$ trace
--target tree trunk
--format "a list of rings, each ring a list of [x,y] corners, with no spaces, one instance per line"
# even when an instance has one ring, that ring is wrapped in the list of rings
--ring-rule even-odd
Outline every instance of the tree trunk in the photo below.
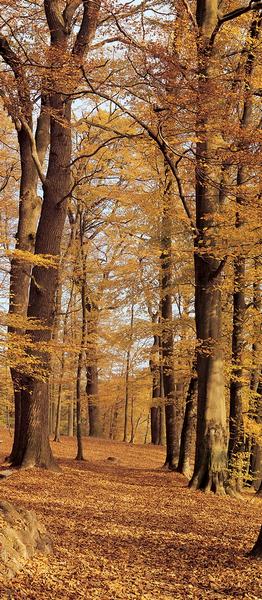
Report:
[[[218,152],[219,143],[216,128],[212,119],[215,113],[218,119],[222,108],[219,104],[220,99],[213,89],[217,78],[216,61],[213,50],[215,38],[213,33],[218,23],[217,5],[216,0],[197,0],[197,23],[199,28],[198,49],[198,82],[197,133],[198,141],[196,145],[196,226],[198,235],[195,241],[195,308],[197,339],[198,412],[197,421],[196,453],[194,471],[190,484],[193,489],[211,490],[220,493],[225,493],[227,454],[227,430],[224,379],[224,359],[222,335],[221,284],[221,275],[224,264],[218,242],[219,220],[217,216],[220,212],[219,193],[221,178],[221,163]],[[212,98],[212,112],[210,103]]]
[[[74,403],[72,398],[68,406],[68,423],[67,434],[69,437],[73,437],[74,433]]]
[[[154,406],[150,408],[150,412],[151,432],[151,443],[154,445],[159,445],[160,431],[160,409],[158,406]],[[153,401],[154,399],[154,394],[153,396]]]
[[[195,405],[195,401],[197,390],[197,386],[198,382],[196,374],[193,374],[190,380],[186,400],[185,412],[184,417],[181,435],[180,449],[178,465],[177,470],[179,473],[183,473],[186,477],[189,477],[191,469],[190,464],[192,444],[192,438],[194,427]]]
[[[98,377],[97,364],[94,364],[86,367],[86,392],[88,403],[89,429],[89,437],[100,437],[102,434],[102,430],[100,410],[98,403]]]
[[[151,350],[150,367],[152,378],[152,403],[153,405],[150,409],[151,435],[151,443],[155,445],[159,444],[160,430],[160,409],[159,405],[160,391],[160,376],[159,353],[159,336],[154,334],[154,342]],[[157,315],[154,315],[155,319],[157,318]]]
[[[71,108],[70,103],[65,101],[62,95],[54,94],[50,99],[50,104],[52,108],[49,164],[44,189],[44,196],[41,214],[36,236],[35,254],[49,254],[55,257],[59,255],[61,239],[66,215],[66,198],[70,189],[70,173],[71,143],[70,122]],[[17,451],[12,457],[14,465],[27,467],[32,466],[43,466],[47,468],[54,468],[55,462],[52,456],[48,435],[48,381],[40,381],[37,376],[23,377],[21,426]],[[28,316],[42,321],[45,326],[44,330],[31,331],[31,338],[35,344],[50,342],[54,315],[54,303],[57,284],[57,268],[35,266],[33,270],[30,290]],[[47,352],[35,349],[31,350],[32,358],[38,360],[45,377],[49,369],[50,359]],[[58,188],[57,180],[61,181]],[[63,117],[63,123],[58,119]]]
[[[261,337],[261,323],[260,323],[257,332],[256,320],[255,318],[253,335],[254,337],[254,341],[252,345],[253,358],[254,364],[251,375],[250,388],[252,396],[252,400],[251,413],[256,422],[260,424],[262,423],[262,372],[260,367]],[[250,470],[250,474],[252,478],[252,485],[257,492],[262,480],[262,448],[258,441],[253,437],[251,445]],[[254,262],[256,280],[253,285],[253,304],[259,318],[261,317],[261,288],[258,275],[258,266],[259,262],[256,258]]]
[[[36,231],[41,209],[41,201],[37,194],[38,173],[32,157],[32,153],[31,146],[28,134],[23,124],[17,134],[19,146],[21,170],[18,228],[16,235],[16,249],[28,252],[34,252]],[[11,262],[10,277],[10,298],[9,313],[26,317],[27,315],[30,278],[32,267],[29,263],[17,258],[13,258]],[[20,432],[21,414],[21,399],[22,375],[23,371],[19,371],[19,368],[12,368],[11,373],[14,389],[15,417],[14,437],[12,450],[9,459],[11,463],[18,449]],[[45,103],[42,102],[41,112],[38,119],[35,137],[38,154],[41,165],[45,156],[49,139],[49,116],[46,110]],[[32,130],[32,108],[29,103],[30,116],[27,114],[27,121],[28,125]],[[24,334],[24,330],[20,330],[10,327],[8,332],[15,333]]]
[[[55,424],[54,441],[56,442],[60,442],[60,433],[61,415],[61,411],[62,391],[62,385],[61,381],[60,381],[58,389],[58,394],[56,412],[56,420]]]
[[[133,335],[134,311],[134,305],[132,302],[131,311],[130,328],[129,343],[127,351],[126,360],[125,386],[125,393],[124,416],[124,428],[123,441],[127,443],[128,429],[128,421],[129,399],[129,388],[130,366],[130,358]]]
[[[51,255],[57,258],[60,253],[60,246],[64,223],[67,211],[67,200],[71,186],[70,173],[71,151],[71,113],[70,82],[67,77],[62,78],[61,75],[66,55],[77,74],[84,55],[88,51],[90,43],[95,33],[100,6],[100,1],[90,7],[90,2],[83,2],[81,23],[70,53],[68,43],[73,23],[73,18],[79,4],[67,5],[62,13],[59,3],[45,0],[44,5],[45,15],[51,39],[50,66],[46,79],[43,83],[47,90],[50,119],[50,148],[47,173],[43,187],[44,195],[41,213],[36,235],[35,254]],[[45,325],[45,330],[31,331],[31,337],[35,346],[30,352],[32,359],[38,362],[38,374],[23,377],[21,397],[21,421],[19,435],[15,450],[12,454],[12,464],[19,466],[37,466],[52,467],[55,463],[52,456],[48,435],[48,403],[49,399],[47,375],[50,368],[50,358],[46,348],[47,344],[50,340],[54,316],[54,301],[57,284],[57,269],[55,265],[47,268],[35,266],[32,275],[29,298],[28,317],[41,321]],[[8,63],[13,70],[17,81],[21,98],[25,98],[27,91],[23,77],[23,68],[5,42],[1,47],[1,53],[5,53]],[[32,116],[32,106],[30,113],[24,113],[27,121],[28,114]]]
[[[242,399],[243,389],[243,376],[242,357],[244,341],[244,326],[245,304],[244,290],[245,274],[245,257],[239,256],[234,259],[234,283],[233,306],[233,321],[232,344],[232,364],[233,370],[230,383],[230,407],[228,461],[229,471],[229,490],[234,493],[241,492],[243,483],[243,476],[245,448]]]
[[[250,470],[250,474],[252,478],[252,485],[257,492],[258,493],[261,488],[262,480],[262,448],[260,444],[254,439],[251,450]],[[256,404],[255,419],[256,423],[262,425],[262,378],[261,378],[258,385],[257,392]]]
[[[164,391],[163,370],[163,366],[164,365],[160,364],[160,389],[161,403],[160,407],[159,424],[159,443],[158,445],[164,446],[165,444],[165,410],[163,402],[164,400]],[[162,344],[160,341],[160,350],[162,356]]]
[[[262,525],[256,542],[253,548],[249,554],[249,555],[259,559],[262,559]]]
[[[244,322],[246,309],[245,300],[245,257],[241,251],[234,257],[234,278],[233,311],[232,354],[232,366],[233,370],[230,385],[230,408],[228,457],[229,471],[228,491],[235,493],[241,492],[243,483],[243,476],[245,468],[245,446],[243,416],[243,402],[242,398],[244,387],[243,355],[244,341]],[[252,119],[252,106],[253,102],[252,81],[252,75],[255,63],[254,42],[258,40],[259,28],[256,18],[251,24],[250,34],[246,47],[246,59],[244,67],[244,100],[240,122],[240,129],[242,133],[250,126]],[[240,232],[244,224],[243,209],[245,202],[243,195],[243,189],[249,177],[249,170],[241,165],[237,169],[237,185],[240,192],[237,196],[236,201],[237,208],[236,215],[236,229]],[[245,150],[245,143],[240,142],[238,146],[240,151]],[[238,110],[241,111],[241,102]]]
[[[161,227],[161,256],[160,260],[161,268],[161,289],[162,293],[161,304],[161,320],[162,330],[161,335],[163,366],[163,381],[165,404],[166,446],[166,457],[164,467],[172,470],[176,467],[176,463],[179,453],[179,446],[177,426],[177,416],[175,402],[176,397],[175,388],[175,381],[173,361],[173,343],[172,308],[172,218],[171,214],[172,198],[172,180],[168,165],[165,163],[165,185],[163,197],[163,209]]]
[[[82,437],[82,430],[81,407],[81,378],[83,359],[83,351],[81,350],[78,357],[77,375],[76,386],[76,412],[77,446],[77,453],[76,460],[84,460],[83,448]]]

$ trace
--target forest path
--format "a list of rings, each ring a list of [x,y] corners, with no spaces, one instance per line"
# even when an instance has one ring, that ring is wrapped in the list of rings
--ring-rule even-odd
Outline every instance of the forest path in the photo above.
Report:
[[[17,472],[11,477],[0,482],[2,498],[28,509],[33,509],[45,524],[54,544],[53,555],[35,557],[15,579],[7,584],[0,583],[0,600],[74,600],[81,598],[88,600],[130,600],[231,599],[262,600],[262,562],[245,557],[245,552],[252,547],[261,525],[261,503],[250,503],[250,495],[243,501],[190,491],[183,476],[158,470],[163,463],[165,454],[163,448],[150,446],[139,446],[104,440],[84,439],[86,462],[75,462],[76,445],[74,439],[63,437],[61,443],[53,443],[53,450],[63,470],[60,474],[38,470]],[[0,460],[10,451],[11,439],[8,432],[1,430]]]

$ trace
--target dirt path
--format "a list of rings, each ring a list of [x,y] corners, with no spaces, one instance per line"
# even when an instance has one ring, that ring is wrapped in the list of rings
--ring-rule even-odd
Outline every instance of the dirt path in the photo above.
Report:
[[[75,453],[75,441],[64,437],[61,443],[52,445],[62,467],[62,474],[43,472],[39,470],[18,472],[10,478],[0,482],[2,498],[34,510],[45,523],[54,543],[54,555],[34,558],[23,572],[7,585],[0,584],[0,600],[74,600],[81,598],[88,600],[130,600],[231,599],[262,600],[262,562],[246,558],[244,553],[251,548],[260,528],[262,505],[228,498],[221,498],[188,490],[185,479],[180,475],[158,471],[163,462],[164,449],[97,440],[85,440],[86,463],[78,463],[73,460]],[[0,449],[2,459],[10,446],[10,438],[7,432],[0,432],[2,443]],[[117,460],[107,460],[112,456]]]

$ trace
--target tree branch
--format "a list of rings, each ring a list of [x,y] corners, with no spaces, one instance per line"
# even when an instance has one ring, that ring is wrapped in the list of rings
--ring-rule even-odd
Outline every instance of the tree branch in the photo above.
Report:
[[[21,63],[19,58],[16,54],[11,48],[7,40],[4,36],[0,35],[0,54],[5,62],[7,63],[12,70],[16,78],[17,78],[21,75],[20,71],[21,67]]]
[[[160,138],[158,134],[153,131],[150,126],[143,121],[136,115],[129,111],[127,107],[123,106],[119,101],[107,95],[107,94],[96,91],[87,77],[83,65],[81,68],[85,79],[91,89],[92,92],[104,99],[114,103],[121,111],[129,116],[141,126],[147,133],[150,138],[156,143],[166,160],[176,180],[180,198],[186,213],[189,219],[192,230],[196,236],[198,232],[189,208],[184,194],[182,189],[182,185],[180,179],[176,166],[169,154],[168,149],[164,140]]]
[[[44,0],[44,5],[46,17],[49,29],[52,42],[57,42],[61,39],[61,34],[65,35],[67,33],[66,26],[63,15],[61,13],[59,4],[59,0]]]
[[[98,17],[100,10],[101,0],[82,0],[83,8],[84,8],[82,20],[79,31],[77,35],[75,43],[73,49],[73,54],[81,58],[83,57],[86,51],[89,47],[90,43],[94,37],[96,30],[98,21]]]
[[[46,182],[45,181],[45,178],[39,158],[37,150],[36,145],[35,139],[33,133],[26,120],[23,116],[19,116],[19,119],[28,136],[30,141],[32,157],[36,167],[37,171],[37,172],[42,183]]]
[[[65,9],[64,9],[63,13],[63,17],[66,28],[68,33],[71,31],[72,23],[75,13],[78,8],[81,4],[83,0],[67,0]]]
[[[253,1],[251,0],[251,1],[248,6],[244,7],[241,7],[223,15],[219,18],[219,24],[223,24],[223,23],[234,19],[241,15],[251,11],[252,10],[257,10],[262,8],[262,1],[260,0],[259,1],[255,0]]]

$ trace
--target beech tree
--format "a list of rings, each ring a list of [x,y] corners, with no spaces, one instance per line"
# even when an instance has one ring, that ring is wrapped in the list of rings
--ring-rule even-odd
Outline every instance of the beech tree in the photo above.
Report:
[[[25,115],[19,115],[21,125],[19,129],[20,142],[28,156],[23,178],[31,177],[28,186],[29,193],[24,187],[24,178],[21,195],[30,197],[29,211],[31,208],[31,198],[35,196],[35,177],[39,174],[43,184],[43,200],[39,222],[36,234],[35,253],[44,255],[59,256],[62,233],[67,211],[66,207],[71,185],[70,174],[71,148],[71,116],[72,94],[81,79],[81,65],[96,31],[100,3],[81,2],[73,0],[65,3],[62,9],[56,0],[45,0],[44,5],[46,22],[50,33],[50,48],[46,55],[47,60],[45,77],[41,84],[42,103],[48,101],[48,111],[45,116],[50,115],[50,146],[46,178],[42,173],[40,162],[32,132],[32,103],[29,90],[23,77],[23,72],[6,38],[1,39],[2,55],[13,71],[18,84],[18,88]],[[21,416],[18,442],[12,453],[12,461],[15,466],[36,466],[55,467],[48,439],[48,382],[28,375],[20,382],[21,396]],[[28,317],[40,320],[46,327],[40,331],[31,331],[31,338],[38,348],[31,352],[41,360],[43,368],[48,370],[49,358],[47,349],[42,349],[50,339],[54,313],[53,309],[57,278],[57,269],[55,265],[47,270],[42,267],[34,267],[30,287]],[[75,32],[76,23],[75,14],[82,5],[82,14],[77,34]],[[27,296],[26,286],[20,284],[24,295]],[[65,74],[70,71],[72,75],[70,81]]]

